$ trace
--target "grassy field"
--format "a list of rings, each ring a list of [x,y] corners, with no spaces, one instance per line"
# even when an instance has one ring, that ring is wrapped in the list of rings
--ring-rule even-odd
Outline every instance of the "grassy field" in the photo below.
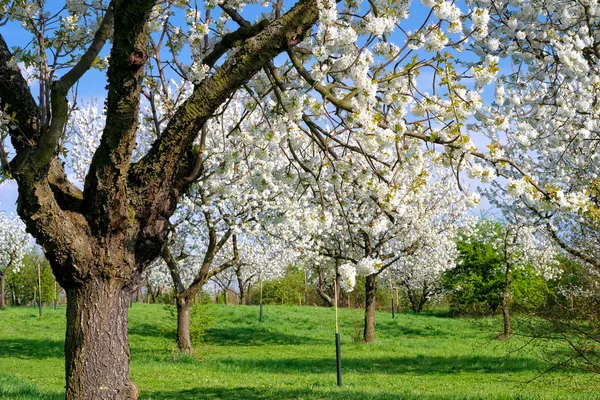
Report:
[[[205,345],[198,347],[198,358],[177,356],[174,350],[174,337],[163,329],[168,312],[162,305],[135,304],[130,313],[131,370],[133,378],[140,388],[142,399],[162,400],[173,399],[336,399],[361,400],[412,399],[435,400],[466,399],[600,399],[597,389],[590,386],[590,375],[561,371],[529,382],[546,368],[529,348],[516,352],[512,351],[521,344],[518,338],[502,342],[495,339],[498,321],[490,319],[472,321],[429,315],[400,314],[394,321],[388,313],[377,314],[377,344],[365,345],[354,339],[360,334],[362,314],[360,310],[340,309],[344,387],[336,387],[334,333],[334,311],[328,308],[265,306],[265,318],[262,324],[258,322],[258,308],[242,306],[214,306],[218,322],[208,332]],[[32,308],[10,308],[0,312],[0,399],[63,399],[64,381],[63,340],[65,326],[64,309],[46,311],[40,319]]]

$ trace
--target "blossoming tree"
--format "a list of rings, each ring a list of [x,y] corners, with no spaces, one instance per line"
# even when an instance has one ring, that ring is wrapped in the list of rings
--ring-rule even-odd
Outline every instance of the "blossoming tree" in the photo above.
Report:
[[[441,292],[441,277],[444,272],[455,267],[458,253],[454,241],[445,240],[438,243],[433,247],[428,246],[422,247],[417,251],[398,260],[395,264],[391,266],[388,272],[388,279],[393,287],[400,287],[404,292],[410,303],[412,311],[418,313],[422,311],[425,304]],[[442,246],[449,246],[445,250]]]
[[[0,36],[0,98],[2,142],[0,157],[3,175],[17,180],[19,191],[18,211],[33,236],[41,244],[59,282],[67,290],[66,389],[68,399],[137,399],[139,390],[129,377],[129,350],[127,338],[127,302],[148,265],[158,257],[169,236],[169,222],[178,201],[202,174],[206,159],[200,139],[208,121],[220,113],[235,91],[246,92],[269,119],[253,129],[253,135],[267,137],[280,144],[303,133],[328,159],[347,158],[349,152],[357,154],[382,177],[389,163],[377,154],[382,150],[404,153],[404,138],[446,146],[448,163],[456,165],[475,149],[463,129],[466,119],[481,107],[479,88],[462,79],[475,77],[476,85],[488,84],[498,69],[494,57],[487,58],[472,68],[462,70],[454,64],[454,53],[463,49],[467,40],[487,37],[489,16],[485,9],[461,10],[450,2],[425,1],[430,9],[412,31],[398,25],[407,23],[409,2],[336,3],[330,0],[300,0],[292,5],[268,1],[258,22],[254,12],[244,10],[245,2],[189,2],[185,0],[69,0],[62,3],[45,1],[1,0],[2,22],[22,31],[26,46],[11,46]],[[64,138],[81,89],[96,80],[90,68],[104,69],[108,79],[102,133],[85,177],[83,191],[69,181],[62,163],[66,148]],[[143,98],[150,113],[156,112],[155,96],[164,89],[162,76],[183,76],[195,86],[182,94],[181,102],[173,102],[159,118],[142,119],[139,112]],[[21,65],[33,71],[34,91],[20,73]],[[429,70],[429,91],[424,91],[417,76]],[[138,139],[143,132],[153,139],[146,148]],[[110,42],[109,55],[102,50]],[[3,141],[10,138],[11,148]]]
[[[18,270],[22,260],[31,242],[31,237],[25,232],[25,227],[18,216],[9,216],[0,212],[0,308],[4,308],[6,304],[5,299],[5,290],[6,274],[14,270]]]
[[[599,232],[598,217],[598,175],[600,171],[598,147],[600,137],[598,128],[600,121],[597,106],[600,58],[598,17],[600,9],[596,2],[565,1],[561,2],[531,1],[527,2],[495,1],[490,10],[489,37],[476,40],[472,44],[476,52],[484,57],[500,57],[501,68],[493,103],[481,109],[478,120],[471,128],[485,133],[490,139],[492,148],[517,164],[493,163],[499,175],[505,178],[494,184],[489,193],[495,204],[510,213],[518,212],[521,219],[543,224],[559,246],[593,268],[600,268],[598,249]],[[473,1],[472,4],[482,6],[490,2]]]
[[[367,158],[351,156],[330,160],[325,153],[313,155],[307,151],[295,151],[293,157],[303,172],[303,182],[312,191],[305,200],[307,204],[296,219],[296,224],[286,224],[287,229],[298,227],[299,231],[294,242],[310,260],[332,277],[333,284],[352,291],[356,274],[365,276],[365,321],[364,342],[373,342],[375,329],[375,300],[378,278],[390,268],[404,262],[416,262],[420,258],[437,258],[440,263],[451,264],[456,256],[455,237],[468,206],[479,199],[464,195],[458,190],[455,177],[444,165],[444,159],[434,152],[422,153],[420,141],[409,139],[403,142],[404,152],[396,152],[381,145],[378,154],[387,161],[388,166],[377,168],[370,165]]]

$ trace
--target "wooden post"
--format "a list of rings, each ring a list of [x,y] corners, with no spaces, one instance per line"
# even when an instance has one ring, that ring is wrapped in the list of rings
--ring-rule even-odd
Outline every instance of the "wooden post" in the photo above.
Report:
[[[263,292],[262,279],[261,275],[259,275],[260,291],[260,305],[259,318],[259,322],[263,323]]]
[[[41,277],[41,269],[39,261],[37,265],[38,281],[38,286],[39,312],[39,316],[42,317],[42,296]]]
[[[305,267],[304,272],[304,277],[305,301],[305,306],[308,306],[309,304],[308,292],[307,281],[307,271]]]

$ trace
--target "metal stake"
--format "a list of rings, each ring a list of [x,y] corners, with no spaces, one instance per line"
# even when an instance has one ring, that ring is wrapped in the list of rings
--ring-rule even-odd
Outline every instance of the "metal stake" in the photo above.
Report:
[[[335,332],[336,354],[336,358],[337,380],[337,385],[341,387],[342,385],[342,381],[341,350],[339,329],[338,318],[338,300],[337,285],[337,281],[334,285],[335,309]]]

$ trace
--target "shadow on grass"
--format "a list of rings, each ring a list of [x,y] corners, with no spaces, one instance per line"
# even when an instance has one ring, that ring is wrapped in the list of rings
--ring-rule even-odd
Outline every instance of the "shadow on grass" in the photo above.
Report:
[[[342,358],[343,372],[365,374],[379,373],[388,375],[409,373],[416,374],[457,374],[463,372],[494,373],[509,373],[528,371],[538,371],[544,366],[533,359],[521,358],[481,357],[477,356],[467,357],[441,357],[417,356],[413,357]],[[277,359],[228,359],[227,368],[234,367],[239,370],[258,371],[270,373],[293,374],[335,373],[335,357],[331,358],[299,358]]]
[[[160,327],[155,324],[147,323],[137,323],[132,326],[130,324],[128,331],[129,335],[147,336],[152,337],[166,338],[176,340],[176,335],[174,331],[175,327],[173,325],[173,332],[170,332]]]
[[[0,373],[0,399],[21,400],[60,400],[64,399],[64,394],[49,393],[41,392],[27,382],[10,375]]]
[[[427,326],[422,328],[399,325],[395,326],[391,325],[380,324],[376,334],[382,338],[397,338],[402,339],[414,337],[426,338],[433,337],[456,337],[457,333],[432,326]]]
[[[236,346],[234,345],[249,346],[280,345],[300,345],[321,344],[328,343],[325,340],[303,336],[285,334],[272,331],[264,328],[252,327],[241,328],[241,327],[228,329],[212,328],[207,330],[206,341],[210,344],[222,346]]]
[[[64,341],[48,340],[22,339],[2,339],[0,342],[0,358],[8,357],[34,359],[55,358],[64,358]]]
[[[332,387],[328,389],[310,389],[252,388],[247,387],[235,388],[203,388],[179,391],[163,391],[142,393],[140,399],[147,400],[171,400],[190,399],[201,400],[216,399],[239,400],[274,400],[287,399],[360,400],[456,400],[478,400],[491,399],[488,397],[456,395],[451,394],[447,396],[418,394],[390,393],[382,393],[375,394],[335,387],[332,380]],[[515,399],[514,395],[499,398],[495,396],[495,400]],[[516,397],[525,400],[529,397]]]

